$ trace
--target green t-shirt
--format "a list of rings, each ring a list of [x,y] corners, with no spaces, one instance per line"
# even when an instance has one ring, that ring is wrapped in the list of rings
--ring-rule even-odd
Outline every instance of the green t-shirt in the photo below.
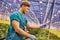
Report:
[[[8,34],[7,35],[6,40],[24,40],[23,37],[24,36],[22,36],[15,32],[15,31],[12,25],[12,20],[15,20],[19,22],[20,24],[19,28],[20,27],[23,31],[24,29],[24,27],[27,23],[28,22],[24,14],[21,14],[19,11],[15,11],[15,13],[14,11],[10,17],[10,26],[8,30]]]

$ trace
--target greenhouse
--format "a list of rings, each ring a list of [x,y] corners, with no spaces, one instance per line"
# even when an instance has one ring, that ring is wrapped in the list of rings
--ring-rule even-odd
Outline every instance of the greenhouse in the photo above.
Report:
[[[56,40],[60,40],[60,0],[0,0],[0,40]],[[19,23],[20,25],[21,23],[21,29],[19,29],[20,27]],[[22,13],[23,14],[18,14],[18,13]],[[32,24],[29,25],[30,22]],[[28,27],[30,26],[31,28]],[[11,36],[12,33],[12,38]],[[25,2],[27,3],[24,3]],[[16,15],[17,14],[19,15]],[[17,16],[14,16],[15,15]],[[18,18],[20,19],[17,19]],[[10,36],[10,39],[9,38]]]

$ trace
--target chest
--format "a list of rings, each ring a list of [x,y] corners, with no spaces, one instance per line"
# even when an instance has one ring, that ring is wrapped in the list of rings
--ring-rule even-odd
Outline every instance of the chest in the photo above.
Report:
[[[21,26],[25,26],[26,24],[27,19],[26,18],[25,16],[21,16],[20,18],[20,22]]]

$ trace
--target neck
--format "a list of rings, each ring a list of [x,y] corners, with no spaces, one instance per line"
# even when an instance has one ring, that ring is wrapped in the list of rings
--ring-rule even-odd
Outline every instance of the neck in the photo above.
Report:
[[[22,15],[23,13],[23,11],[21,7],[19,11]]]

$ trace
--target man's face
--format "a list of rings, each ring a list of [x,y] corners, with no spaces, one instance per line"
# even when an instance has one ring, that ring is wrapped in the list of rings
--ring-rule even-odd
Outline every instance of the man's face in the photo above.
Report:
[[[24,6],[22,7],[23,11],[24,14],[29,11],[29,8],[31,7]]]

